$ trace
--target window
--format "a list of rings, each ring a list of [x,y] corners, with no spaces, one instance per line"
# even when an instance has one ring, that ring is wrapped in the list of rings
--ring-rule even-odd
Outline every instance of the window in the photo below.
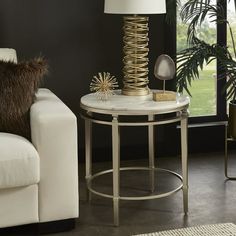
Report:
[[[214,61],[209,64],[204,66],[203,70],[199,74],[199,79],[193,81],[192,85],[189,89],[191,93],[190,115],[193,117],[200,116],[211,116],[217,114],[217,79],[216,81],[217,74],[216,65],[216,61]],[[216,43],[217,37],[216,24],[211,22],[212,21],[208,17],[201,26],[201,29],[198,30],[198,34],[199,38],[210,44]],[[180,7],[177,11],[177,52],[186,48],[187,48],[187,33],[188,25],[182,22],[180,18]],[[180,4],[184,4],[187,1],[182,0]],[[215,4],[216,4],[216,1],[211,1]]]
[[[234,40],[236,40],[236,26],[235,9],[235,2],[231,0],[231,1],[228,2],[227,11],[227,19],[230,25],[232,32]],[[227,45],[230,52],[235,58],[236,56],[233,49],[233,42],[231,37],[231,33],[229,28],[227,28]],[[227,114],[228,112],[228,105],[227,107]]]
[[[234,38],[235,40],[236,38],[236,24],[235,11],[235,7],[234,0],[233,2],[232,0],[228,2],[227,13],[227,20],[229,21],[232,31]],[[227,32],[227,45],[231,53],[231,55],[234,55],[233,48],[232,43],[233,45],[233,43],[230,36],[230,31],[228,27]]]
[[[224,123],[218,121],[226,121],[226,103],[225,98],[222,94],[222,89],[225,85],[225,79],[216,79],[215,76],[222,74],[220,67],[216,61],[215,64],[208,65],[200,74],[200,79],[193,81],[192,86],[190,90],[192,94],[190,111],[189,128],[188,130],[191,137],[191,142],[189,142],[189,153],[193,152],[214,151],[221,150],[225,147],[223,142],[225,129]],[[215,42],[222,45],[226,45],[226,24],[218,24],[217,26],[209,21],[204,22],[204,32],[198,32],[206,42],[214,43]],[[182,23],[179,18],[179,9],[177,9],[176,32],[176,39],[172,40],[176,43],[176,50],[173,46],[173,53],[187,47],[186,41],[187,31],[187,25]],[[229,0],[217,0],[217,2],[223,3],[223,10],[226,14],[226,4]],[[181,0],[183,5],[186,0]],[[209,0],[212,2],[215,0]]]

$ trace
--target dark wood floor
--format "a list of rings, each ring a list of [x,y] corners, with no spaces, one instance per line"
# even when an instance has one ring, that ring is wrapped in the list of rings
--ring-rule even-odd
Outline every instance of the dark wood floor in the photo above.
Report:
[[[189,214],[185,217],[183,213],[182,204],[182,193],[181,191],[167,198],[148,201],[122,201],[120,215],[120,227],[113,227],[112,203],[111,200],[94,196],[90,205],[86,200],[85,194],[84,171],[84,166],[80,165],[80,217],[77,222],[76,229],[70,232],[58,234],[57,235],[73,236],[77,235],[82,236],[87,236],[94,235],[98,236],[113,235],[122,235],[122,236],[184,227],[205,224],[232,222],[236,224],[236,181],[226,181],[223,171],[223,153],[205,154],[191,155],[189,159]],[[148,174],[134,171],[122,173],[121,182],[123,189],[123,194],[142,194],[147,193],[148,183]],[[158,179],[156,186],[160,191],[165,191],[178,184],[178,182],[174,177],[164,174],[159,174],[155,177]],[[158,158],[156,161],[160,167],[169,169],[180,172],[180,158],[173,157],[171,158]],[[109,192],[111,189],[111,175],[102,177],[95,183],[100,191]],[[146,160],[130,161],[122,162],[122,166],[133,165],[137,166],[146,164]],[[95,171],[110,167],[110,163],[96,163],[94,166]],[[232,171],[235,169],[236,176],[236,157],[230,164]]]
[[[191,155],[189,159],[189,215],[184,217],[182,205],[182,193],[181,191],[167,198],[145,201],[122,201],[120,213],[120,227],[114,227],[113,222],[112,201],[94,195],[90,204],[86,201],[84,175],[84,165],[80,164],[80,216],[76,224],[76,228],[72,231],[64,233],[54,234],[60,236],[118,236],[123,236],[157,231],[184,227],[205,224],[232,222],[236,224],[236,181],[226,181],[223,171],[223,153],[205,154]],[[131,171],[122,173],[121,179],[122,191],[122,195],[141,194],[148,194],[148,174],[144,172]],[[167,174],[157,174],[156,188],[159,191],[168,191],[179,183],[177,179]],[[180,158],[174,157],[170,158],[158,158],[156,161],[160,167],[170,169],[181,173],[180,168]],[[95,184],[100,191],[111,192],[111,175],[106,175],[97,180]],[[138,161],[129,161],[121,162],[122,166],[129,166],[133,165],[137,166],[147,164],[147,160],[140,160]],[[110,163],[97,163],[93,166],[95,171],[110,168]],[[230,164],[232,172],[234,169],[236,174],[236,158]]]

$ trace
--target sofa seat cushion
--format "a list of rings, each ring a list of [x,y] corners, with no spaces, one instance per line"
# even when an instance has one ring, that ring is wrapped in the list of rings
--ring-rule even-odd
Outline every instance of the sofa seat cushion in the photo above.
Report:
[[[38,183],[40,178],[39,163],[39,157],[38,153],[34,147],[29,141],[22,137],[14,134],[4,133],[0,132],[0,189],[7,188],[25,186],[34,184]]]

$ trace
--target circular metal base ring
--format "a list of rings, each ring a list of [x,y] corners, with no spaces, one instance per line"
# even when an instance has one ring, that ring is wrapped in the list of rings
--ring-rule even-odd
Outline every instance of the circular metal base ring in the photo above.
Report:
[[[152,171],[152,170],[170,173],[171,174],[175,176],[179,179],[181,180],[181,184],[179,186],[172,190],[164,193],[159,194],[142,196],[136,197],[130,197],[120,196],[119,199],[122,200],[148,200],[161,198],[169,196],[175,193],[181,189],[182,189],[183,185],[183,181],[182,176],[177,173],[176,172],[165,169],[159,168],[155,168],[151,169],[148,167],[124,167],[119,169],[121,170],[119,171],[134,170],[141,170]],[[96,195],[108,198],[113,198],[113,195],[102,193],[95,190],[91,187],[92,180],[100,176],[113,172],[113,169],[109,169],[109,170],[102,171],[97,173],[93,175],[88,179],[87,180],[87,187],[90,192]]]

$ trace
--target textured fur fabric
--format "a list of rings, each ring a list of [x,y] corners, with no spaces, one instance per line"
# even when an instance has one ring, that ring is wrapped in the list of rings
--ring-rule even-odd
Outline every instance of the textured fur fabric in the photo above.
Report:
[[[31,133],[30,130],[30,120],[29,114],[30,108],[34,100],[36,93],[44,75],[47,73],[48,69],[47,61],[40,57],[28,61],[24,61],[19,63],[0,61],[0,132],[6,132],[16,134],[24,137],[30,140]]]

